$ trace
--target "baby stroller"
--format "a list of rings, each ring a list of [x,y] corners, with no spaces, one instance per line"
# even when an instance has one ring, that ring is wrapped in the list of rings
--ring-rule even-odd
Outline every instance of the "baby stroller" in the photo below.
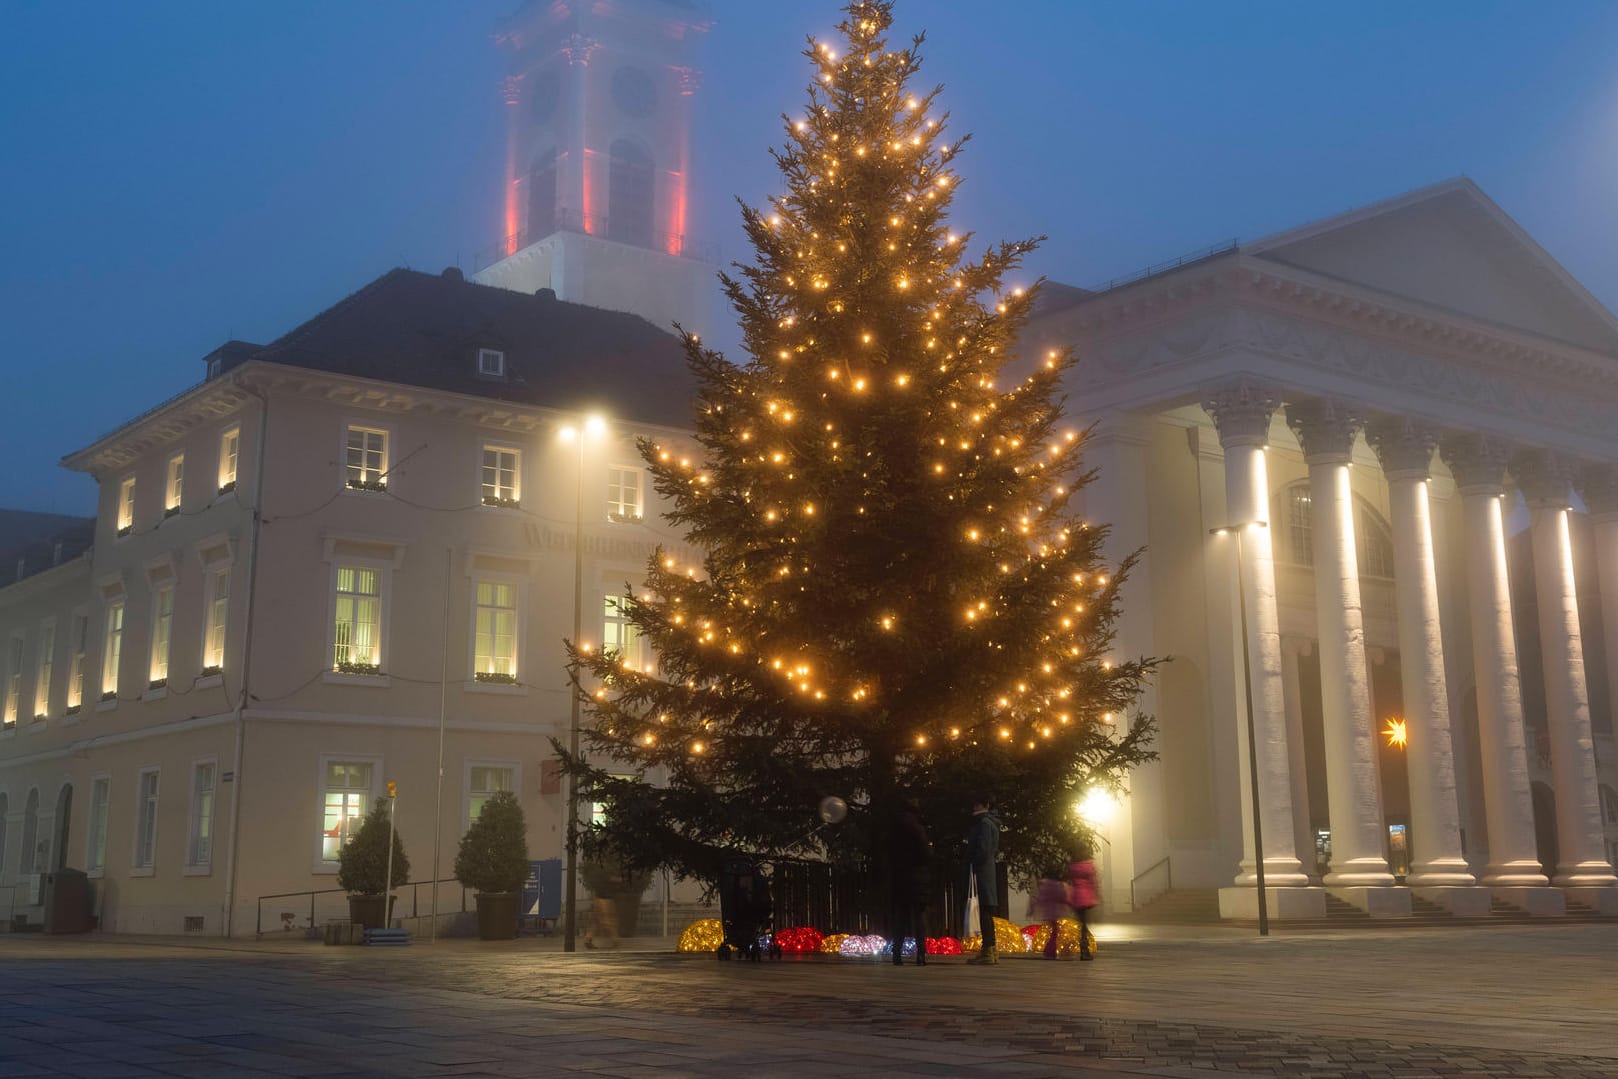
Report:
[[[733,953],[756,962],[760,961],[765,950],[759,941],[773,929],[773,906],[769,880],[761,864],[745,856],[734,855],[725,858],[721,865],[719,893],[724,939],[716,949],[717,958],[723,961],[731,959]],[[771,958],[781,958],[781,950],[771,939],[768,949]]]

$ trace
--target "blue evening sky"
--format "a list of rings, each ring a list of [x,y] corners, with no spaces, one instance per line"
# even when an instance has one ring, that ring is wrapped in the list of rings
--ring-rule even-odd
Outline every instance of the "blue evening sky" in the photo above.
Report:
[[[92,483],[57,467],[57,459],[199,379],[203,354],[230,337],[266,342],[397,264],[434,271],[470,258],[498,234],[503,127],[493,29],[517,0],[287,0],[265,3],[3,0],[0,9],[0,382],[0,506],[91,513]],[[944,83],[957,128],[974,132],[955,220],[985,239],[1043,233],[1051,237],[1033,269],[1085,285],[1233,237],[1253,238],[1465,172],[1484,188],[1603,302],[1618,308],[1618,3],[1602,0],[1540,2],[1213,0],[899,0],[899,33],[928,30],[928,77]],[[745,257],[731,196],[757,199],[776,188],[766,149],[777,139],[777,114],[799,108],[808,72],[797,55],[805,33],[826,33],[837,19],[833,0],[714,0],[698,106],[694,233],[719,241],[725,259]],[[710,339],[733,342],[722,322]]]

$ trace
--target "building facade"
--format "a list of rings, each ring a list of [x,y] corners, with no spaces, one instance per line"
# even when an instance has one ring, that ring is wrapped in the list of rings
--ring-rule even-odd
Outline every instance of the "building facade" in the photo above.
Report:
[[[1252,244],[1235,245],[1095,291],[1058,288],[1029,333],[1036,346],[1078,345],[1069,405],[1094,426],[1086,462],[1100,473],[1085,495],[1085,513],[1111,526],[1111,557],[1146,550],[1125,597],[1119,652],[1171,657],[1142,707],[1159,721],[1161,760],[1136,772],[1129,795],[1106,823],[1109,904],[1123,910],[1173,887],[1219,888],[1223,913],[1253,917],[1257,904],[1251,758],[1256,764],[1262,854],[1271,916],[1323,916],[1328,892],[1376,915],[1409,914],[1413,896],[1464,914],[1486,914],[1493,900],[1541,914],[1588,907],[1618,915],[1618,819],[1613,736],[1618,644],[1618,322],[1471,182],[1459,179]]]
[[[418,880],[430,880],[435,848],[446,879],[460,835],[491,792],[515,790],[527,811],[532,858],[561,857],[566,798],[550,739],[568,740],[570,709],[560,642],[575,635],[575,542],[581,539],[579,641],[647,663],[618,606],[659,543],[688,556],[664,529],[634,440],[684,447],[687,437],[670,426],[690,400],[677,340],[641,319],[425,274],[395,271],[268,347],[232,343],[209,357],[207,380],[68,457],[64,464],[95,476],[101,491],[93,549],[0,590],[0,635],[9,643],[5,721],[0,730],[0,916],[40,919],[41,875],[68,865],[94,877],[102,927],[118,932],[248,933],[305,924],[310,900],[259,897],[334,888],[337,853],[350,830],[393,780],[400,790],[395,814]],[[341,895],[319,898],[316,921],[340,913]],[[617,405],[600,426],[585,422],[592,404]],[[454,885],[441,891],[448,910],[461,903]],[[408,897],[426,914],[427,891]]]

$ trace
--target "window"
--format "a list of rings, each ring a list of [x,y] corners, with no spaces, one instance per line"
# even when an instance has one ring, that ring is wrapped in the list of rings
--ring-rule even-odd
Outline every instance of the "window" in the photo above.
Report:
[[[120,599],[108,606],[103,658],[102,683],[102,696],[103,700],[115,698],[118,690],[119,672],[125,605],[124,600]]]
[[[15,725],[18,716],[23,657],[23,637],[19,634],[11,636],[7,645],[3,715],[0,715],[0,721],[7,728]]]
[[[515,765],[476,763],[468,766],[467,799],[467,825],[478,819],[486,802],[495,793],[515,790]]]
[[[239,459],[240,437],[240,427],[232,427],[224,432],[221,437],[218,477],[218,491],[224,493],[234,490],[236,485]]]
[[[548,235],[557,227],[557,153],[554,147],[536,159],[528,178],[528,208],[526,238],[528,243]]]
[[[0,826],[0,877],[3,877],[5,864],[7,827]],[[4,792],[0,792],[0,824],[6,821],[9,808],[9,802],[8,797]]]
[[[514,507],[519,506],[520,494],[520,452],[515,449],[493,446],[484,446],[482,461],[482,501],[484,505]]]
[[[326,765],[321,840],[321,857],[323,861],[336,862],[342,848],[359,825],[369,808],[372,786],[373,764],[364,762],[328,761]]]
[[[346,465],[347,483],[348,488],[366,490],[385,490],[387,466],[387,431],[350,425],[348,429]]]
[[[214,761],[201,761],[194,764],[186,866],[193,869],[206,868],[211,865],[211,848],[215,795],[216,765]]]
[[[1392,578],[1394,574],[1391,534],[1386,522],[1367,501],[1356,495],[1354,499],[1354,523],[1358,574],[1362,577]],[[1281,497],[1287,534],[1287,546],[1283,556],[1298,566],[1313,567],[1313,509],[1310,488],[1306,482],[1298,482],[1287,488]]]
[[[155,865],[155,847],[159,784],[159,771],[155,767],[139,771],[137,787],[137,822],[132,866],[136,871],[143,870],[149,876]]]
[[[485,348],[480,348],[478,354],[478,371],[480,375],[498,378],[503,378],[505,374],[505,357],[503,351]]]
[[[56,628],[54,620],[47,619],[41,627],[36,673],[34,715],[37,719],[44,719],[49,713],[50,694],[53,671]]]
[[[127,477],[120,482],[117,513],[117,536],[124,536],[132,533],[134,520],[135,482],[134,477]]]
[[[346,673],[375,674],[381,671],[380,635],[381,607],[381,570],[356,566],[337,566],[334,612],[334,670]]]
[[[70,666],[66,691],[66,714],[76,713],[82,706],[84,674],[86,658],[88,634],[88,617],[84,614],[75,614],[71,626],[70,649]]]
[[[475,681],[513,684],[517,681],[517,587],[509,582],[477,581],[475,587],[476,610],[475,615],[474,675]]]
[[[174,593],[173,587],[163,587],[153,593],[152,631],[149,670],[149,688],[155,689],[166,686],[168,677],[170,648],[172,632]]]
[[[230,596],[230,568],[226,567],[208,571],[202,663],[202,675],[216,674],[222,670],[224,657],[228,608]]]
[[[38,814],[40,798],[38,788],[33,788],[29,793],[25,802],[22,820],[21,842],[18,854],[17,872],[20,876],[37,873],[43,860],[38,849]]]
[[[86,870],[96,876],[104,871],[106,863],[106,848],[108,813],[110,801],[110,777],[103,775],[94,778],[92,782],[86,856]]]
[[[607,803],[591,801],[589,808],[588,826],[603,826],[608,822]],[[629,779],[634,778],[628,774],[612,773],[611,779]]]
[[[165,488],[164,512],[165,518],[180,513],[182,505],[184,462],[183,453],[170,458],[167,465]]]
[[[628,619],[628,597],[608,594],[605,598],[602,646],[605,652],[618,651],[622,663],[637,668],[642,667],[645,661],[640,632]]]
[[[1312,497],[1307,484],[1297,484],[1287,489],[1287,512],[1286,517],[1291,561],[1297,565],[1313,566],[1312,535]]]
[[[626,139],[619,139],[610,144],[607,235],[612,240],[643,247],[653,247],[653,218],[654,172],[653,160],[647,150],[637,143]]]
[[[629,466],[611,466],[608,470],[608,517],[615,521],[637,521],[642,518],[641,469]]]

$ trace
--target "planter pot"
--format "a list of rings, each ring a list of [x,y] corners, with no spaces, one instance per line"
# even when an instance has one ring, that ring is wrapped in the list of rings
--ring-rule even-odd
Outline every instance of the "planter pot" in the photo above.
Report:
[[[379,895],[349,895],[350,920],[366,929],[378,929],[387,927],[388,917],[388,896]]]
[[[508,940],[517,936],[517,919],[518,897],[516,892],[502,893],[479,893],[475,896],[479,937],[483,940]]]
[[[633,937],[637,935],[642,901],[642,896],[638,894],[619,896],[616,901],[619,935],[623,937]]]

